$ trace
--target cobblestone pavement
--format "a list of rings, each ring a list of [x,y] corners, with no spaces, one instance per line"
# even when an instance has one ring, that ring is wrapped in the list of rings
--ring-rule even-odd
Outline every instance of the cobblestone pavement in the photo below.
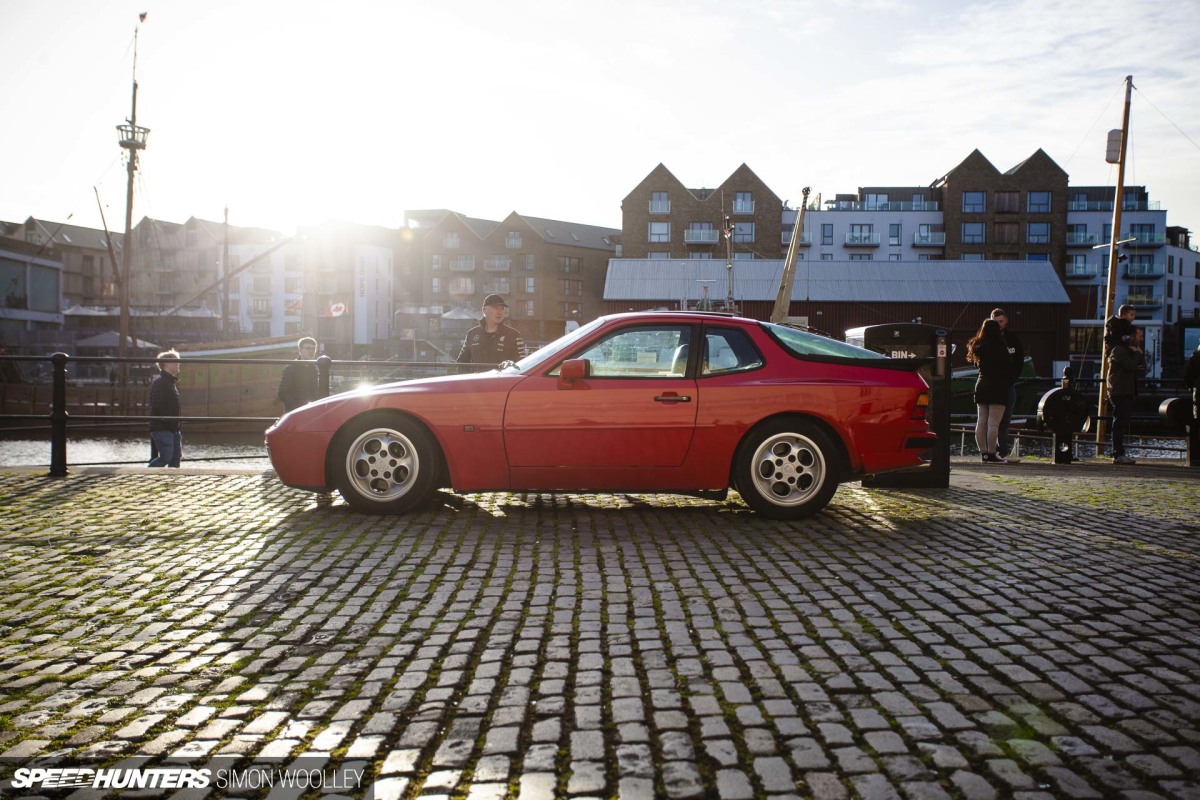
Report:
[[[1200,798],[1200,482],[1183,472],[1010,468],[957,468],[949,490],[871,490],[844,485],[827,511],[804,523],[768,522],[737,504],[669,496],[530,494],[444,495],[436,507],[406,517],[373,518],[281,486],[271,475],[93,470],[58,480],[14,472],[0,478],[0,752],[9,767],[46,754],[103,766],[135,755],[198,768],[224,755],[363,771],[362,783],[324,791],[345,796],[495,798],[607,797],[1128,798]],[[212,786],[177,796],[254,793]]]

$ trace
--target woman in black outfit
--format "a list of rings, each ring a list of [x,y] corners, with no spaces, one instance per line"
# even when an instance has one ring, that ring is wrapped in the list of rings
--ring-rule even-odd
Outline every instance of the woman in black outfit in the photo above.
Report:
[[[1004,341],[1000,325],[994,319],[985,319],[976,336],[967,343],[967,361],[978,366],[978,378],[975,386],[974,395],[978,414],[975,432],[976,441],[984,463],[1006,463],[1005,459],[996,453],[999,429],[1007,401],[1009,388],[1014,379],[1011,359]]]

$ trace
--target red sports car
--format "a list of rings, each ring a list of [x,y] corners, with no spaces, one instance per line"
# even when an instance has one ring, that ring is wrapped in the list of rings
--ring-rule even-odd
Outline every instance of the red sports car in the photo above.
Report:
[[[896,360],[797,328],[713,313],[653,312],[603,316],[522,359],[487,372],[404,381],[332,396],[286,414],[265,435],[273,466],[285,485],[319,491],[337,488],[350,506],[365,513],[405,512],[425,502],[439,486],[459,491],[626,491],[652,493],[723,492],[732,486],[749,506],[768,518],[799,519],[827,505],[839,483],[864,475],[917,467],[936,439],[925,421],[929,391],[913,360]]]

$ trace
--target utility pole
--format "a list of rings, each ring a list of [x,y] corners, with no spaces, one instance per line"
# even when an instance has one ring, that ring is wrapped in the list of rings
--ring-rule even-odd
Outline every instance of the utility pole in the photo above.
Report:
[[[223,251],[220,274],[222,282],[221,317],[220,328],[222,336],[226,341],[235,338],[230,335],[232,316],[230,312],[230,290],[228,278],[229,250],[229,210],[227,205],[224,210],[223,237]]]
[[[1109,256],[1105,311],[1105,325],[1114,314],[1118,261],[1118,250],[1122,210],[1126,156],[1130,118],[1132,83],[1132,75],[1125,78],[1125,101],[1122,124],[1119,134],[1119,152],[1117,156],[1118,169],[1109,246]],[[1098,396],[1096,436],[1097,455],[1106,435],[1105,418],[1107,414],[1108,345],[1102,333],[1101,374]],[[1109,131],[1110,153],[1105,159],[1112,163],[1111,145],[1118,131]]]
[[[127,164],[127,182],[125,228],[122,255],[122,269],[119,287],[120,318],[119,329],[118,358],[124,358],[129,344],[130,319],[131,262],[133,247],[132,226],[133,212],[134,180],[137,169],[138,151],[145,149],[149,129],[137,125],[136,118],[137,95],[136,62],[138,29],[135,27],[131,115],[126,124],[117,126],[120,146],[128,151]],[[126,363],[121,363],[119,371],[124,385],[128,369]]]

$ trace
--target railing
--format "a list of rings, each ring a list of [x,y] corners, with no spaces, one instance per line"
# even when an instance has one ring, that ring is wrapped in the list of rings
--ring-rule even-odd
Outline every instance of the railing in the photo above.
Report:
[[[913,238],[913,246],[945,246],[946,234],[943,232],[932,232],[930,233],[914,233]]]
[[[812,242],[812,233],[808,231],[803,231],[798,241],[798,245],[805,246],[811,246]],[[784,245],[790,244],[794,232],[790,231],[783,231],[781,235],[781,240]]]
[[[720,231],[713,229],[684,229],[684,242],[688,244],[714,244],[719,241]]]
[[[814,203],[808,206],[808,210],[819,211],[888,211],[892,212],[903,211],[938,211],[940,206],[938,201],[929,200],[924,202],[894,201],[830,201],[823,210]]]
[[[847,233],[845,237],[845,244],[848,246],[878,246],[880,243],[880,235],[876,233]]]
[[[1103,201],[1068,201],[1068,211],[1095,211],[1112,212],[1114,204],[1113,199]],[[1127,201],[1122,204],[1122,211],[1156,211],[1161,210],[1161,201],[1139,201],[1133,202]]]
[[[1095,278],[1098,274],[1098,267],[1094,265],[1085,265],[1081,266],[1069,265],[1064,269],[1064,277],[1069,279],[1090,278]]]
[[[1100,243],[1100,234],[1094,233],[1068,233],[1066,243],[1069,246],[1093,246]]]
[[[48,422],[50,433],[50,477],[64,477],[67,473],[68,426],[82,424],[107,428],[148,423],[151,417],[147,404],[129,400],[136,393],[145,393],[145,385],[113,385],[112,392],[122,398],[122,403],[104,408],[118,413],[102,413],[98,402],[92,404],[91,413],[69,413],[68,396],[68,388],[68,367],[72,364],[96,364],[127,371],[130,365],[155,365],[158,359],[141,357],[73,357],[61,352],[48,356],[0,356],[0,368],[6,371],[21,362],[47,362],[51,365],[49,413],[37,413],[36,383],[29,413],[7,413],[7,387],[31,385],[11,382],[0,383],[5,392],[4,413],[0,413],[1,430],[10,431],[9,422]],[[375,383],[365,372],[372,370],[389,370],[384,379],[389,381],[445,374],[461,370],[480,371],[495,366],[490,364],[459,364],[455,362],[335,361],[326,355],[315,360],[318,375],[319,397],[356,388],[356,382]],[[182,369],[231,365],[239,365],[237,389],[241,388],[241,366],[283,366],[296,363],[294,359],[230,358],[189,358],[181,359]],[[272,424],[281,414],[262,416],[239,413],[235,415],[199,415],[155,418],[182,422],[230,425],[238,423]],[[276,385],[270,386],[270,400],[261,404],[273,403]]]

